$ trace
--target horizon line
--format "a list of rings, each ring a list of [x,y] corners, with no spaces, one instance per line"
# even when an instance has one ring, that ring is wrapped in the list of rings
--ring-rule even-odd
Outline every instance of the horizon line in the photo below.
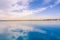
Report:
[[[60,21],[60,19],[39,19],[41,20],[36,19],[34,20],[0,20],[1,21]]]

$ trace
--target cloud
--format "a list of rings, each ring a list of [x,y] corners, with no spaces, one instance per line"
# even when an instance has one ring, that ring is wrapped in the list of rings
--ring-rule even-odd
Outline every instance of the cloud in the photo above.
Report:
[[[57,0],[58,3],[60,3],[60,0]]]
[[[43,3],[44,4],[46,4],[52,1],[50,0],[44,0]]]
[[[26,13],[29,11],[25,12],[24,10],[27,9],[28,7],[27,7],[28,6],[28,2],[31,2],[29,0],[0,0],[0,14],[1,14],[0,19],[9,19],[9,18],[14,19],[15,17],[18,17],[17,15],[21,15],[22,16],[24,14],[24,12]],[[18,11],[21,10],[24,11],[24,12],[21,13],[21,12],[18,13],[18,12],[13,12],[14,10],[18,10]],[[17,2],[22,1],[22,5],[20,6],[20,5],[17,5]],[[27,15],[28,15],[28,14]]]
[[[9,18],[9,20],[13,19],[11,20],[16,19],[20,19],[25,18],[26,15],[28,18],[28,15],[32,15],[38,13],[38,12],[42,12],[50,7],[51,8],[52,8],[58,4],[60,3],[60,0],[57,0],[57,3],[56,1],[54,5],[47,6],[49,7],[44,7],[40,8],[40,7],[35,10],[30,10],[29,7],[30,6],[29,3],[35,1],[33,0],[0,0],[0,18],[1,20],[5,19],[8,20]],[[49,3],[51,1],[53,0],[47,0],[49,1],[45,0],[44,1],[44,3]]]
[[[60,2],[60,0],[56,0],[53,5],[50,5],[50,8],[52,8],[59,4]]]

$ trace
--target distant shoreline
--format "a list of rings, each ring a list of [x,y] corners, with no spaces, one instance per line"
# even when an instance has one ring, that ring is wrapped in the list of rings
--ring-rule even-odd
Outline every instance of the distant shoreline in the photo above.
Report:
[[[60,19],[42,19],[40,20],[0,20],[1,21],[60,21]]]

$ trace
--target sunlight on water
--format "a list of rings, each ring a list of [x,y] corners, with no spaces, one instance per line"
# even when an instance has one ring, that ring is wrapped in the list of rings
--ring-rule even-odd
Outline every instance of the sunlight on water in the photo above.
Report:
[[[60,21],[0,21],[0,40],[60,40]]]

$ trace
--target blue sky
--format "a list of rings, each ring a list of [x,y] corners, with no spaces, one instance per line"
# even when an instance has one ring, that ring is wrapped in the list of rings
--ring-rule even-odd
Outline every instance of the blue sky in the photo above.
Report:
[[[27,19],[41,19],[54,18],[60,18],[60,10],[59,12],[60,8],[60,0],[0,0],[0,20],[20,20],[24,19],[22,20]]]

